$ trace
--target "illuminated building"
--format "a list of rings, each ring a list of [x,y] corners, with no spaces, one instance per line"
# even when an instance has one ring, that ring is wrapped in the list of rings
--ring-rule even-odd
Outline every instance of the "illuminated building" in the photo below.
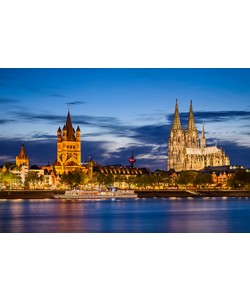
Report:
[[[168,170],[173,169],[177,172],[188,170],[201,170],[207,167],[222,166],[226,166],[230,165],[230,160],[223,150],[218,148],[216,145],[212,146],[206,146],[206,139],[205,135],[204,124],[203,123],[202,130],[202,135],[200,139],[199,138],[198,131],[195,124],[193,111],[192,104],[192,100],[190,103],[190,107],[188,123],[186,130],[183,129],[181,123],[179,113],[178,105],[178,101],[176,99],[176,104],[173,124],[170,133],[168,145]]]
[[[28,167],[29,167],[29,160],[27,155],[26,154],[25,149],[23,144],[22,144],[20,152],[20,154],[16,156],[16,166],[20,167],[20,166],[24,165]]]
[[[53,165],[55,169],[57,174],[61,174],[71,172],[75,170],[76,168],[81,167],[81,131],[78,125],[76,132],[72,124],[71,118],[70,111],[68,111],[67,120],[66,118],[66,123],[63,128],[63,131],[59,126],[57,133],[57,159]]]

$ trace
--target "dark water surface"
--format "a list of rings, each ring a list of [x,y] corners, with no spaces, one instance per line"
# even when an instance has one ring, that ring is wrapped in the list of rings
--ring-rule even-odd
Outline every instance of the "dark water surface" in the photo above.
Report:
[[[250,232],[250,198],[197,198],[195,199],[140,199],[136,200],[126,199],[121,200],[83,201],[74,201],[72,202],[52,199],[36,200],[0,200],[0,232],[16,232],[51,233],[84,232],[91,233],[95,232],[104,233],[114,232],[115,233],[181,233],[190,232],[194,233],[245,232]]]

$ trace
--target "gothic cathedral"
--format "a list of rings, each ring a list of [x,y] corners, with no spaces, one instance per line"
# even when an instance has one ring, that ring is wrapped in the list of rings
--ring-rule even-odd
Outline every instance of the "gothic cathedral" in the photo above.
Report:
[[[202,135],[200,139],[199,138],[198,131],[195,125],[193,110],[192,105],[192,101],[191,99],[188,123],[187,129],[183,130],[180,119],[178,105],[178,101],[176,100],[174,119],[172,127],[170,133],[168,145],[168,170],[173,169],[177,172],[188,170],[201,170],[206,167],[230,165],[230,160],[223,150],[218,148],[217,146],[206,146],[206,141],[204,127],[203,123],[202,130]]]
[[[77,167],[81,167],[81,133],[79,125],[76,130],[73,128],[71,118],[69,110],[67,118],[66,123],[63,128],[63,131],[59,126],[57,133],[57,159],[53,165],[55,167],[57,174],[67,173],[76,169]]]

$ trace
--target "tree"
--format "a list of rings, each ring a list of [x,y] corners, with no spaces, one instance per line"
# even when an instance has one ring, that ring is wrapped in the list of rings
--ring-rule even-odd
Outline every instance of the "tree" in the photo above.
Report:
[[[195,178],[194,180],[194,184],[197,186],[203,185],[207,185],[212,184],[213,180],[212,182],[212,175],[207,173],[208,174],[197,173]]]
[[[100,186],[104,186],[110,188],[114,183],[114,176],[111,174],[98,173],[97,177],[97,181],[99,185]]]
[[[2,185],[10,187],[14,185],[19,185],[21,180],[20,178],[21,177],[17,175],[7,171],[8,172],[1,172],[0,179],[0,180],[2,184]]]
[[[250,188],[250,173],[245,171],[239,171],[233,175],[232,176],[227,182],[228,186],[232,188],[241,188],[246,189]]]
[[[134,179],[134,183],[138,188],[142,188],[146,189],[152,186],[153,184],[154,186],[154,180],[153,176],[149,175],[137,175]]]
[[[30,171],[25,179],[24,185],[27,187],[28,186],[32,185],[33,187],[38,183],[40,179],[38,173],[33,171]]]
[[[155,185],[159,186],[157,187],[161,186],[165,187],[170,185],[172,183],[172,179],[170,175],[165,171],[158,170],[154,172],[155,181]]]
[[[197,172],[193,171],[182,171],[180,175],[178,179],[177,178],[177,183],[181,185],[193,185],[195,184],[195,180],[197,176]]]
[[[88,181],[88,178],[87,174],[83,172],[81,168],[78,168],[73,171],[74,172],[69,172],[67,175],[66,173],[62,174],[61,179],[62,182],[68,185],[72,188],[73,188],[77,187],[81,185],[85,185]]]

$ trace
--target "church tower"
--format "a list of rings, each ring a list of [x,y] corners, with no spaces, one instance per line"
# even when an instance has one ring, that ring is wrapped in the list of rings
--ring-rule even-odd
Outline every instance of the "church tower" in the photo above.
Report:
[[[178,100],[176,98],[176,103],[175,110],[174,119],[172,127],[170,133],[168,145],[168,170],[173,169],[177,172],[183,170],[184,168],[185,160],[184,162],[185,154],[185,136],[184,131],[181,124],[180,119],[178,104]]]
[[[66,123],[63,128],[63,131],[59,126],[57,133],[57,160],[54,165],[56,170],[58,174],[67,173],[72,171],[78,167],[81,167],[81,131],[78,125],[76,132],[72,124],[70,113],[68,110],[67,120],[66,118]]]
[[[19,168],[21,165],[25,165],[29,167],[29,161],[28,156],[27,156],[25,151],[24,144],[22,144],[20,152],[20,154],[16,156],[16,164]]]
[[[200,140],[200,146],[203,150],[206,146],[206,140],[205,136],[204,123],[202,125],[202,136]]]
[[[192,105],[192,99],[190,102],[190,109],[189,113],[188,126],[185,132],[185,135],[186,147],[191,148],[198,148],[199,146],[199,140],[198,131],[195,125],[193,110]]]

